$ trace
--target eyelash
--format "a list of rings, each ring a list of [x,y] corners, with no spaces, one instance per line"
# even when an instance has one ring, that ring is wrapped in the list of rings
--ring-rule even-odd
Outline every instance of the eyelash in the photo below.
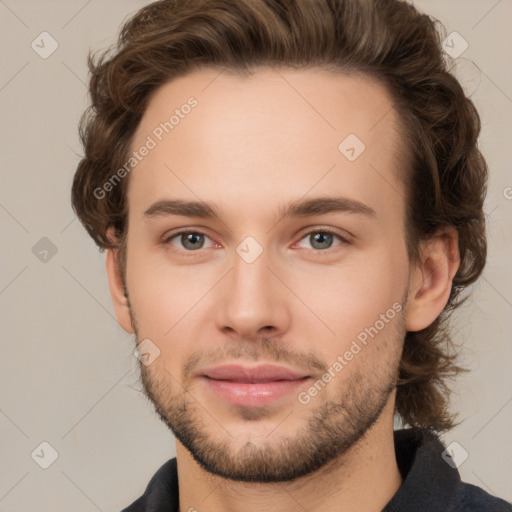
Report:
[[[332,235],[340,240],[340,244],[324,249],[310,249],[315,253],[320,255],[324,253],[328,253],[340,246],[349,244],[350,242],[347,237],[342,236],[336,231],[326,228],[321,228],[308,231],[303,235],[295,245],[303,240],[310,235],[319,233]],[[183,234],[191,234],[202,235],[217,243],[209,237],[208,234],[200,230],[187,230],[185,229],[174,233],[163,240],[163,245],[170,245],[173,251],[181,253],[185,253],[189,256],[197,256],[202,249],[192,250],[186,250],[175,247],[169,242]]]

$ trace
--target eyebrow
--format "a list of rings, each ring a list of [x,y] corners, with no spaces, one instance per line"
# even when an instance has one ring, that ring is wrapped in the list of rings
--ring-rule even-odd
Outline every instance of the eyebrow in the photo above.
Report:
[[[301,199],[293,201],[281,207],[278,212],[277,222],[292,217],[306,217],[330,213],[341,212],[353,214],[357,214],[369,217],[375,217],[376,213],[374,209],[359,201],[352,199],[340,197],[319,197],[310,199]],[[213,203],[198,201],[172,200],[164,199],[156,202],[152,205],[144,212],[143,217],[149,219],[173,215],[221,220],[217,209]]]

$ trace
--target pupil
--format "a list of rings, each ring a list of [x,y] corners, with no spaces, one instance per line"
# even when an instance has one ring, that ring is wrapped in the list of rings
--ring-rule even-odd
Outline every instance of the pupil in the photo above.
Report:
[[[320,233],[320,232],[313,235],[312,234],[313,239],[313,243],[312,244],[314,248],[316,244],[321,246],[316,248],[326,249],[324,248],[329,248],[332,244],[332,235],[327,233]]]
[[[195,233],[190,233],[182,235],[182,243],[185,248],[188,248],[194,250],[199,248],[203,245],[201,244],[197,245],[197,243],[202,241],[202,237],[203,235]]]

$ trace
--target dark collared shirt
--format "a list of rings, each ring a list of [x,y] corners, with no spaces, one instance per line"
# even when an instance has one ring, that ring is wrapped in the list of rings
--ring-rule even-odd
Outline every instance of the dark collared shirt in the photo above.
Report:
[[[382,512],[512,512],[512,504],[491,495],[479,487],[461,481],[458,470],[446,461],[442,456],[445,448],[437,436],[427,430],[413,428],[394,431],[396,459],[403,481],[401,486],[385,507]],[[179,502],[178,489],[177,460],[173,458],[166,462],[151,479],[143,495],[121,512],[178,512]]]

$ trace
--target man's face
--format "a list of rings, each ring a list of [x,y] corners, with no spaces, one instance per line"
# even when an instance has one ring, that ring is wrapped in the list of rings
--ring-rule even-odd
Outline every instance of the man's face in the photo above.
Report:
[[[140,364],[145,391],[177,438],[206,470],[237,480],[278,481],[305,475],[345,452],[378,421],[392,421],[395,383],[405,333],[404,314],[409,281],[409,269],[404,232],[404,189],[398,175],[405,170],[397,157],[401,143],[395,111],[385,89],[365,76],[332,75],[325,71],[263,68],[246,78],[212,70],[196,71],[162,86],[150,101],[130,148],[135,151],[147,144],[151,149],[131,172],[128,193],[129,218],[126,279],[131,317],[139,343],[148,338],[161,353],[150,365]],[[233,364],[253,370],[266,364],[287,368],[296,374],[292,380],[262,384],[265,375],[215,374],[215,367]],[[178,214],[175,208],[148,210],[159,201],[207,202],[219,217]],[[320,198],[325,200],[281,218],[291,203],[297,205]],[[179,120],[168,133],[161,127],[178,108]],[[325,210],[326,198],[341,199],[337,209]],[[192,108],[181,108],[192,95],[198,103]]]

